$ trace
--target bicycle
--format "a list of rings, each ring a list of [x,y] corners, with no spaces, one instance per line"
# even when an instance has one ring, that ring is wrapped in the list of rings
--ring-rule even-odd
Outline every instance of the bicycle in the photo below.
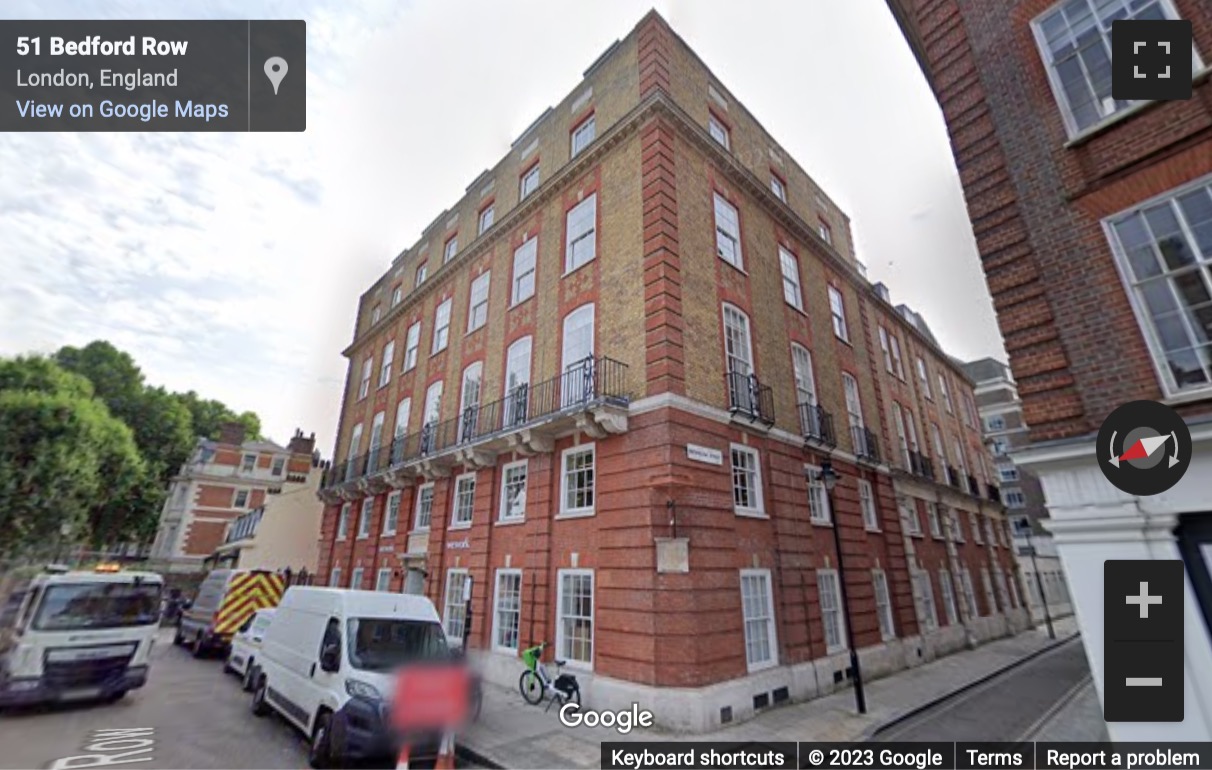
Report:
[[[548,643],[544,642],[539,645],[524,650],[522,654],[523,661],[527,667],[522,673],[519,679],[519,688],[524,699],[528,704],[535,705],[540,704],[546,695],[552,695],[545,712],[558,702],[561,708],[568,703],[575,703],[578,708],[581,704],[579,684],[573,675],[560,673],[560,669],[567,663],[563,660],[553,659],[557,669],[557,675],[553,680],[541,660]]]

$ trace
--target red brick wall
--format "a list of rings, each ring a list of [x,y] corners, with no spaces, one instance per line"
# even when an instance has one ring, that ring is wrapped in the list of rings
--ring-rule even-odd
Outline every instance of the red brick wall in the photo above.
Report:
[[[196,503],[199,507],[220,508],[230,508],[234,498],[235,488],[230,486],[208,485],[199,484]]]
[[[223,541],[226,532],[227,522],[202,521],[194,520],[189,524],[183,548],[183,554],[187,556],[209,556]]]

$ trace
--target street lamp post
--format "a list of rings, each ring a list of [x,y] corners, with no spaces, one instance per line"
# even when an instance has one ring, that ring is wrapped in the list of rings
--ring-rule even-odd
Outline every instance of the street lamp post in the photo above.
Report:
[[[850,665],[854,676],[854,686],[857,712],[864,715],[867,711],[860,664],[854,636],[847,593],[844,562],[838,517],[834,513],[832,526],[836,552],[838,580],[840,588],[842,608],[849,650]],[[833,491],[840,477],[832,467],[831,460],[827,458],[822,461],[818,477],[825,487],[828,507],[830,512],[834,512]]]

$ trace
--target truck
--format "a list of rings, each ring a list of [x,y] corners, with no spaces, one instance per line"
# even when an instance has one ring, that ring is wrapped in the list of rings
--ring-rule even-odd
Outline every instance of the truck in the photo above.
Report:
[[[92,571],[75,571],[54,567],[10,584],[0,603],[0,707],[63,701],[90,700],[115,701],[147,683],[152,650],[159,623],[163,581],[158,573],[123,570],[114,565],[100,565]]]
[[[179,619],[173,640],[174,644],[188,646],[195,658],[201,658],[213,653],[228,654],[233,635],[256,610],[273,608],[279,603],[286,588],[284,575],[263,570],[217,569],[211,571],[202,582],[194,599],[183,611]]]

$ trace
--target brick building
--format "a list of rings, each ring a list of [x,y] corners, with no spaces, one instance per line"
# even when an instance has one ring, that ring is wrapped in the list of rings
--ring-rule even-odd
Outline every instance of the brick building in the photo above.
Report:
[[[1114,740],[1207,740],[1212,737],[1212,585],[1208,564],[1212,530],[1208,509],[1212,468],[1212,274],[1212,94],[1207,65],[1212,55],[1212,4],[1198,0],[1010,0],[887,0],[943,109],[977,242],[1028,427],[1029,445],[1015,453],[1015,462],[1039,476],[1082,629],[1100,697],[1106,690],[1103,666],[1103,560],[1108,559],[1185,559],[1189,578],[1184,599],[1186,624],[1185,722],[1170,724],[1110,724]],[[1195,449],[1183,481],[1163,495],[1140,499],[1124,494],[1102,477],[1095,440],[1101,423],[1116,407],[1141,398],[1173,405],[1190,427]],[[1190,70],[1195,96],[1188,101],[1126,102],[1111,98],[1111,24],[1118,19],[1189,19],[1194,39]]]
[[[649,703],[665,725],[695,730],[746,717],[765,706],[824,694],[845,683],[848,664],[833,527],[840,527],[849,615],[867,675],[879,675],[1024,626],[1002,508],[984,456],[969,379],[938,346],[920,317],[868,282],[855,258],[849,220],[654,12],[590,66],[577,88],[524,132],[504,159],[480,175],[360,299],[333,469],[326,483],[319,570],[336,586],[424,593],[436,601],[449,635],[485,652],[489,675],[513,687],[520,671],[517,649],[548,639],[577,672],[589,703],[600,708]],[[816,474],[827,458],[842,477],[831,497]]]
[[[229,524],[244,514],[262,506],[270,495],[307,486],[308,479],[323,474],[323,469],[314,459],[314,433],[306,437],[298,431],[285,448],[268,441],[245,440],[244,429],[238,422],[223,425],[218,440],[200,438],[193,453],[172,480],[162,511],[157,532],[149,558],[170,561],[176,568],[200,569],[204,561],[225,541]]]

